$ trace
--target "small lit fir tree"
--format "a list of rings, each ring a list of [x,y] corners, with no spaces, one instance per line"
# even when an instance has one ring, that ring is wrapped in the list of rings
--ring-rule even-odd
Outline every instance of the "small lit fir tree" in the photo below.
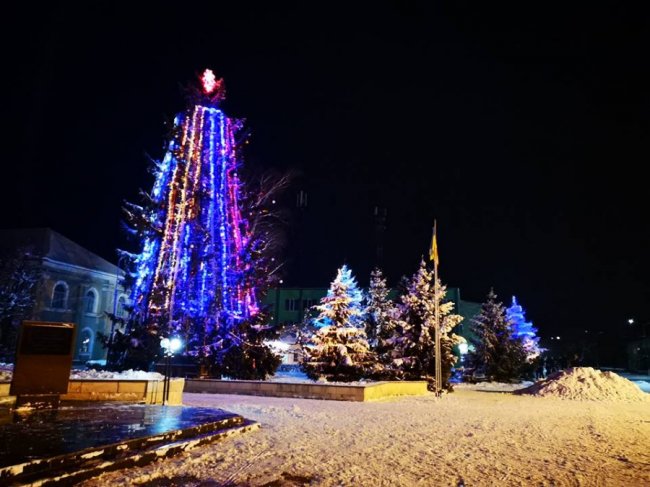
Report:
[[[304,346],[303,351],[306,357],[302,365],[303,370],[312,379],[324,378],[330,381],[344,381],[357,380],[367,374],[375,364],[374,355],[370,350],[365,331],[365,318],[364,297],[349,268],[345,264],[339,270],[326,295],[315,308],[319,313],[313,321],[317,329]]]
[[[367,309],[366,332],[369,344],[374,348],[378,345],[380,336],[386,336],[391,333],[395,314],[395,307],[393,302],[388,297],[390,290],[387,286],[386,279],[379,268],[375,268],[371,273],[367,299]]]
[[[526,353],[527,361],[531,362],[539,356],[541,352],[539,345],[539,338],[537,335],[537,328],[533,326],[533,322],[527,322],[525,318],[525,312],[523,308],[517,301],[516,297],[512,296],[512,305],[506,311],[506,316],[512,327],[514,337],[520,339]]]
[[[179,336],[185,344],[183,353],[218,375],[225,373],[233,377],[262,378],[273,373],[280,361],[263,342],[274,335],[274,330],[265,324],[265,315],[259,304],[262,296],[275,281],[277,266],[275,262],[276,236],[272,206],[274,193],[286,185],[286,178],[264,177],[256,188],[244,183],[241,176],[241,122],[226,116],[219,106],[225,94],[222,80],[206,69],[198,86],[190,88],[188,108],[175,118],[165,157],[153,165],[155,181],[151,192],[143,193],[143,205],[127,204],[125,208],[129,232],[141,242],[141,253],[127,255],[131,258],[132,300],[128,324],[112,345],[123,344],[116,367],[139,360],[141,368],[150,366],[157,354],[161,337]]]
[[[398,378],[410,380],[422,380],[433,381],[435,376],[435,306],[437,301],[439,308],[441,341],[442,389],[450,389],[451,370],[457,359],[452,349],[459,341],[459,337],[451,332],[462,320],[461,316],[453,313],[454,302],[445,302],[446,287],[438,281],[437,293],[435,289],[433,272],[428,269],[426,263],[422,259],[419,269],[408,282],[405,293],[400,297],[400,318],[396,321],[393,335],[384,341],[383,347],[389,351],[388,355],[383,355],[386,368]]]
[[[503,304],[497,301],[497,295],[491,289],[486,300],[482,305],[480,313],[473,319],[472,330],[475,337],[471,340],[473,348],[468,355],[468,360],[471,366],[478,370],[483,371],[488,379],[498,381],[511,381],[519,378],[526,363],[526,353],[522,341],[514,335],[511,325],[506,315],[506,310]]]

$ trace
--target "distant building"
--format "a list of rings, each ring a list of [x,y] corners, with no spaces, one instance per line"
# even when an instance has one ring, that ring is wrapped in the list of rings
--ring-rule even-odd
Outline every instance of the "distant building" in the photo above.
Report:
[[[125,316],[128,297],[122,285],[123,271],[116,266],[49,228],[37,228],[35,229],[0,230],[0,247],[4,249],[28,248],[36,261],[34,264],[40,269],[41,277],[36,294],[35,306],[30,317],[35,320],[61,322],[71,322],[77,324],[77,335],[74,356],[75,363],[84,363],[90,360],[106,360],[106,351],[97,340],[97,333],[101,332],[107,335],[111,332],[111,322],[107,316],[107,312]]]

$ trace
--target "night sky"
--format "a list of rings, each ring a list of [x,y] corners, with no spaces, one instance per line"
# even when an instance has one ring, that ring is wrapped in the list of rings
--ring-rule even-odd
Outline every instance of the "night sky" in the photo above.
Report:
[[[228,97],[222,108],[231,116],[245,118],[251,137],[245,153],[248,169],[294,171],[296,179],[282,202],[291,209],[298,189],[309,193],[309,208],[288,227],[286,284],[326,286],[341,263],[348,262],[365,286],[375,258],[374,206],[388,209],[383,265],[393,285],[402,274],[412,274],[429,247],[433,218],[438,220],[442,279],[469,300],[481,301],[492,285],[504,301],[516,293],[543,336],[573,327],[618,331],[627,326],[626,318],[649,319],[650,273],[647,178],[642,175],[650,155],[650,108],[649,27],[646,16],[621,6],[573,10],[538,4],[498,10],[493,3],[450,2],[450,6],[425,7],[429,2],[375,3],[364,9],[329,2],[300,7],[231,2],[235,7],[212,2],[190,9],[187,1],[140,11],[128,6],[82,4],[5,11],[5,21],[15,29],[3,31],[4,70],[3,111],[5,121],[0,228],[49,226],[113,262],[116,247],[130,247],[119,227],[122,200],[137,201],[138,188],[151,189],[147,155],[162,158],[168,120],[185,106],[180,87],[208,66],[225,79]]]

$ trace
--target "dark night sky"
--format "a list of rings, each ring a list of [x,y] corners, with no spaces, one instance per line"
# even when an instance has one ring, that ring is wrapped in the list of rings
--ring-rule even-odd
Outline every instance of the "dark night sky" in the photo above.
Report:
[[[385,267],[393,284],[401,274],[412,273],[429,244],[432,220],[438,218],[442,277],[450,286],[459,286],[465,299],[481,301],[492,285],[504,300],[515,292],[544,335],[570,326],[620,329],[629,316],[648,319],[650,247],[647,212],[647,183],[642,167],[649,162],[650,110],[649,28],[646,16],[621,6],[570,10],[528,3],[516,10],[459,2],[451,6],[423,7],[430,2],[377,3],[363,10],[328,2],[319,7],[266,6],[235,2],[239,7],[222,8],[215,1],[191,10],[184,1],[142,12],[106,3],[4,12],[15,30],[3,32],[5,122],[0,227],[49,226],[114,262],[116,247],[126,245],[119,229],[121,201],[137,199],[138,188],[150,188],[145,154],[161,158],[166,119],[184,107],[179,87],[207,66],[225,78],[229,97],[223,107],[231,116],[244,117],[252,134],[246,162],[256,168],[292,169],[300,173],[288,197],[301,187],[310,193],[309,224],[302,237],[299,263],[295,242],[285,257],[292,263],[286,282],[325,286],[343,260],[351,264],[364,284],[374,257],[371,211],[375,203],[388,208]]]

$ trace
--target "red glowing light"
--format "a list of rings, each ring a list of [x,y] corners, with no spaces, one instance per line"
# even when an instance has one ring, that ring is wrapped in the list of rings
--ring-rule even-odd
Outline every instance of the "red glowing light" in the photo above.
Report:
[[[207,68],[202,75],[201,80],[205,94],[209,94],[213,92],[217,86],[217,83],[215,75],[213,71]]]

